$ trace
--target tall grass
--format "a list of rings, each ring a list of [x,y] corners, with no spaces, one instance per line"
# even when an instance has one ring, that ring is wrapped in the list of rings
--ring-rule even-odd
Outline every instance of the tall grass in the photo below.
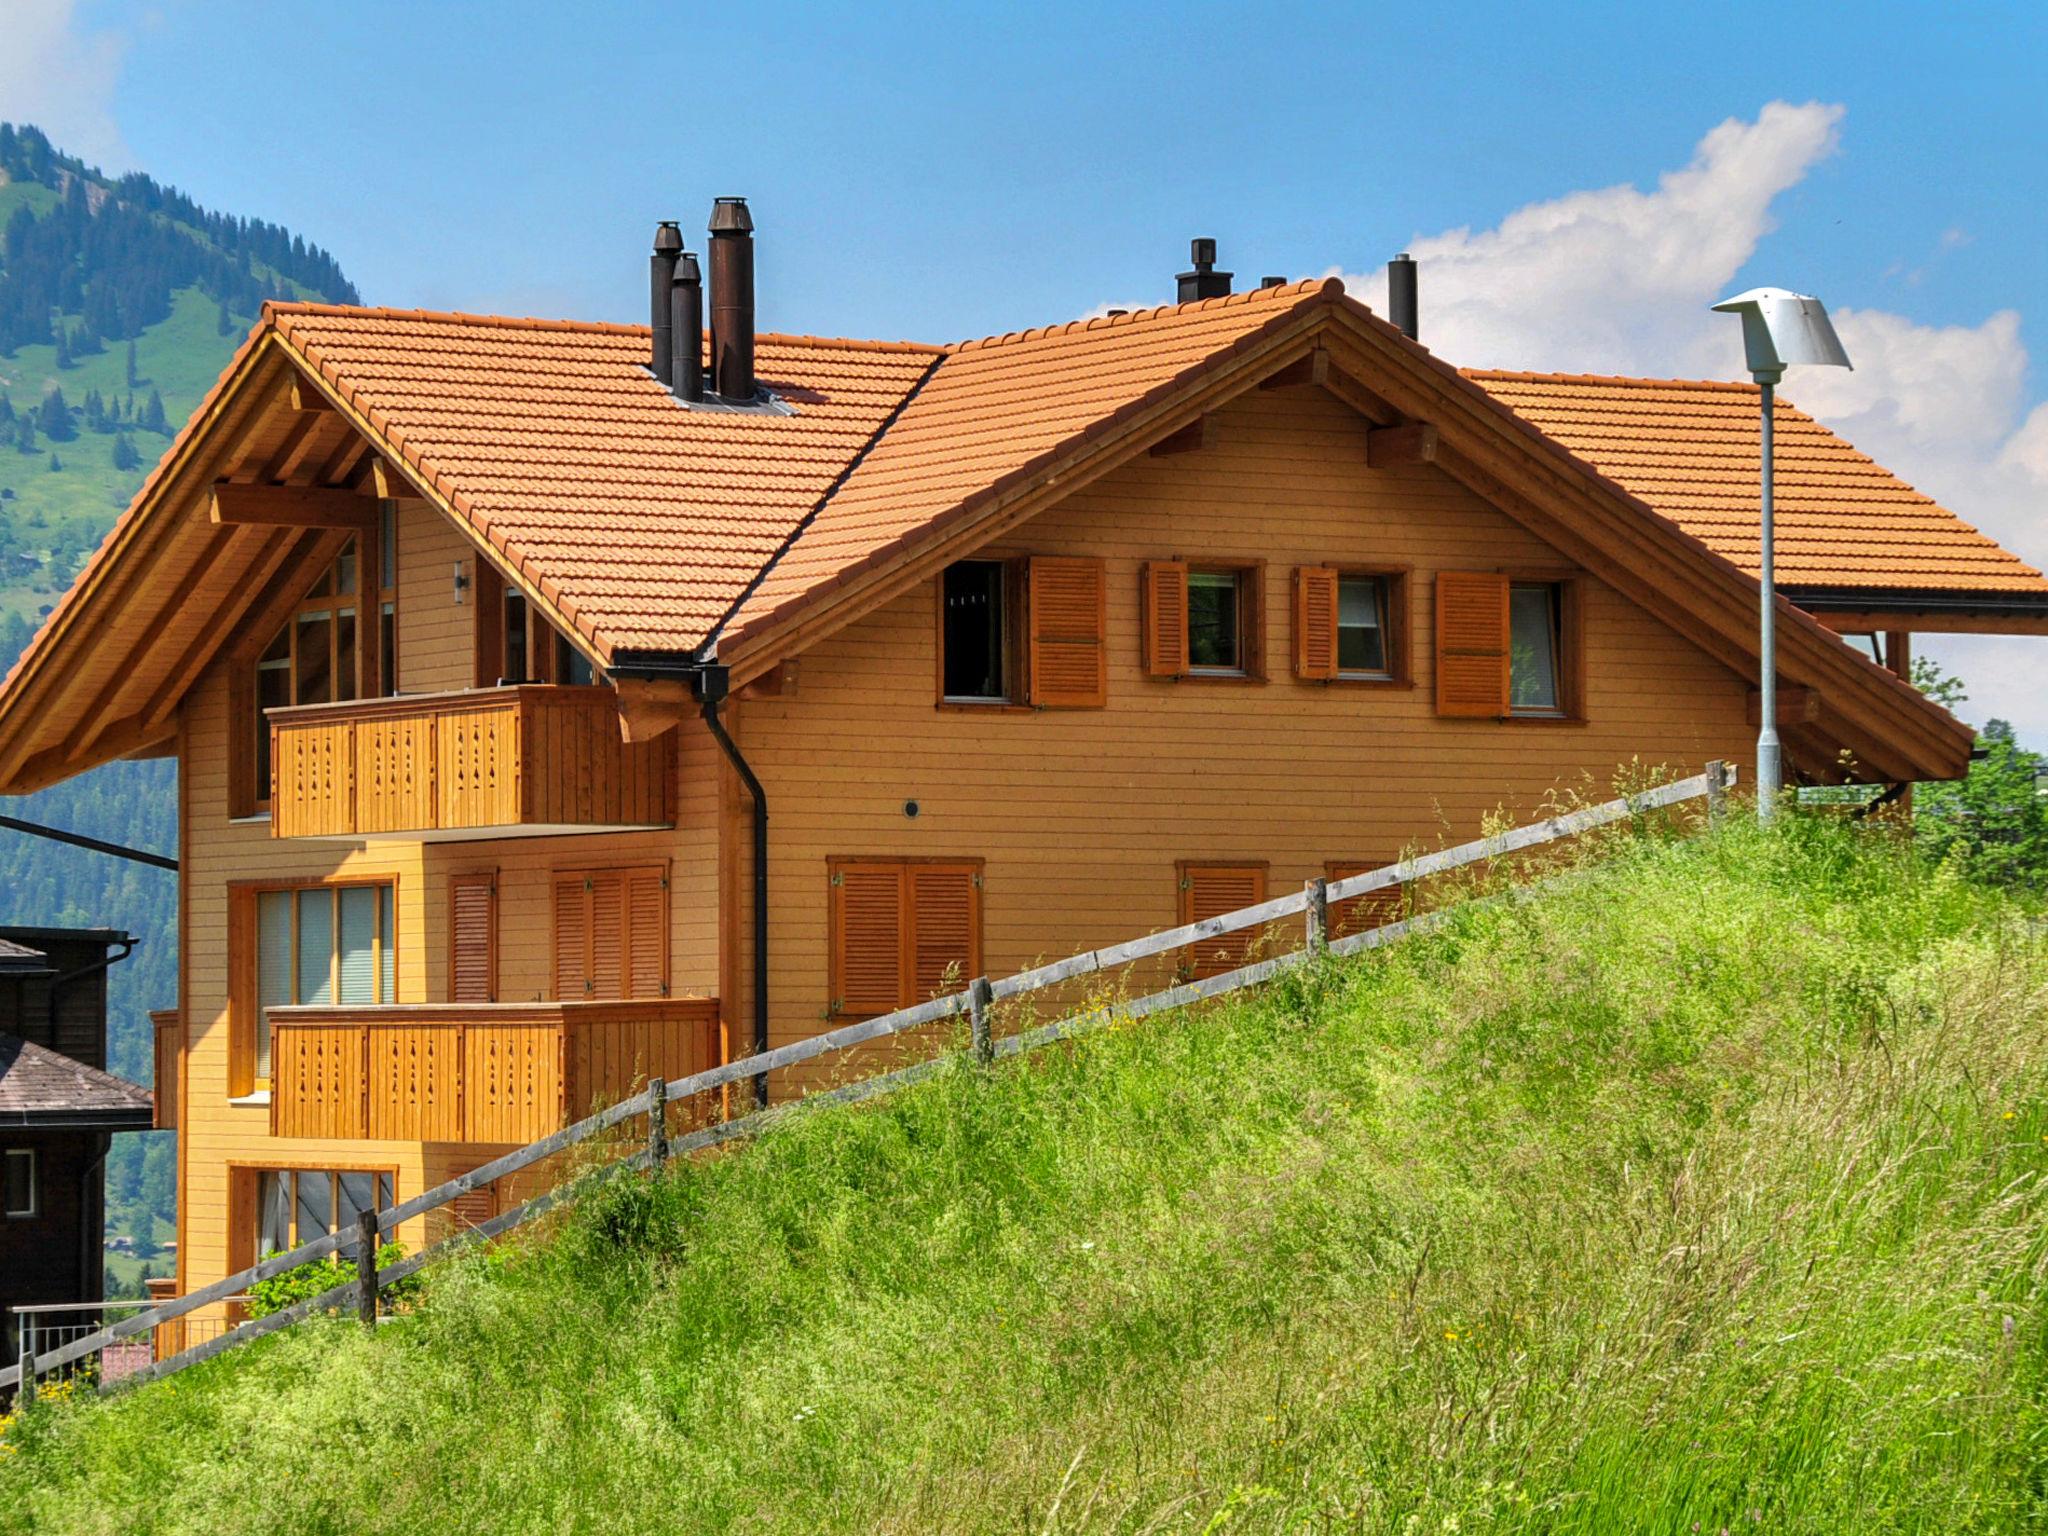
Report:
[[[2024,913],[1872,832],[1797,820],[1688,842],[1627,838],[1542,900],[1469,909],[1442,934],[1305,974],[1244,1001],[1150,1021],[984,1073],[965,1067],[867,1107],[802,1116],[744,1152],[592,1199],[542,1242],[503,1249],[445,1272],[424,1309],[371,1335],[343,1322],[307,1327],[152,1388],[30,1416],[0,1467],[0,1518],[10,1530],[67,1531],[1737,1531],[2018,1530],[2048,1524],[2043,1174],[2048,1172],[2048,942]]]

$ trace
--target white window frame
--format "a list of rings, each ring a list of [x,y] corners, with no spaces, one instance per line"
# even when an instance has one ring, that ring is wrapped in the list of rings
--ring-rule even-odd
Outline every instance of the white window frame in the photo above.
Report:
[[[5,1151],[6,1158],[10,1166],[15,1158],[26,1159],[28,1166],[28,1207],[24,1209],[7,1208],[4,1213],[6,1219],[33,1219],[40,1215],[39,1159],[35,1148],[10,1148]],[[5,1198],[5,1188],[0,1186],[0,1200]],[[5,1185],[12,1186],[11,1169]]]

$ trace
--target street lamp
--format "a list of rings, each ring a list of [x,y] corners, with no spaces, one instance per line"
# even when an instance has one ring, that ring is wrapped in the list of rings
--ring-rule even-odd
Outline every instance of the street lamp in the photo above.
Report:
[[[1806,364],[1852,367],[1819,299],[1765,286],[1750,290],[1712,305],[1714,311],[1741,315],[1747,365],[1760,389],[1761,426],[1760,631],[1761,722],[1757,746],[1757,800],[1759,820],[1771,821],[1783,783],[1776,710],[1774,540],[1773,525],[1774,393],[1787,365]]]

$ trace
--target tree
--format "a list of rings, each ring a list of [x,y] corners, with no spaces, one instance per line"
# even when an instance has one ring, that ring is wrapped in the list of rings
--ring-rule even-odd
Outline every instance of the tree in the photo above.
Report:
[[[216,325],[217,334],[221,336],[227,336],[232,334],[234,328],[228,305],[224,298],[218,303]]]
[[[38,449],[35,426],[35,415],[25,412],[19,417],[16,432],[16,444],[18,452],[25,454],[34,454]]]
[[[44,396],[38,415],[38,426],[45,436],[54,442],[69,441],[77,435],[70,408],[61,388],[55,388]]]
[[[1999,884],[2040,888],[2048,883],[2048,798],[2042,791],[2047,758],[2019,746],[2010,723],[1996,719],[1988,721],[1978,739],[1979,753],[1963,780],[1917,785],[1914,800],[1915,841],[1934,857],[1956,861],[1974,877]],[[1943,674],[1933,663],[1919,658],[1914,665],[1914,682],[1930,697],[1952,710],[1968,698],[1961,681]]]
[[[139,386],[140,381],[138,372],[136,343],[132,334],[127,341],[125,366],[126,372],[126,386],[131,392]]]
[[[153,388],[140,416],[139,425],[146,430],[169,434],[169,427],[160,393]]]
[[[112,452],[112,462],[114,469],[122,471],[131,471],[139,467],[141,463],[140,456],[131,439],[124,432],[115,436]]]
[[[65,328],[60,325],[56,328],[55,341],[55,366],[60,369],[70,369],[73,365],[72,355]]]
[[[47,469],[51,472],[61,472],[64,466],[58,454],[53,450],[48,458]]]

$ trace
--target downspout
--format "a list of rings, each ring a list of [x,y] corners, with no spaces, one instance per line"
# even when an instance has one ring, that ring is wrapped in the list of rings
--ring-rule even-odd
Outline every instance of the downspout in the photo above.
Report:
[[[726,696],[730,678],[726,668],[712,663],[697,673],[697,688],[705,724],[747,789],[752,805],[753,917],[753,1053],[760,1056],[769,1050],[769,938],[768,807],[764,788],[720,719],[719,706]],[[766,1108],[769,1102],[768,1079],[764,1072],[752,1078],[756,1108]]]

